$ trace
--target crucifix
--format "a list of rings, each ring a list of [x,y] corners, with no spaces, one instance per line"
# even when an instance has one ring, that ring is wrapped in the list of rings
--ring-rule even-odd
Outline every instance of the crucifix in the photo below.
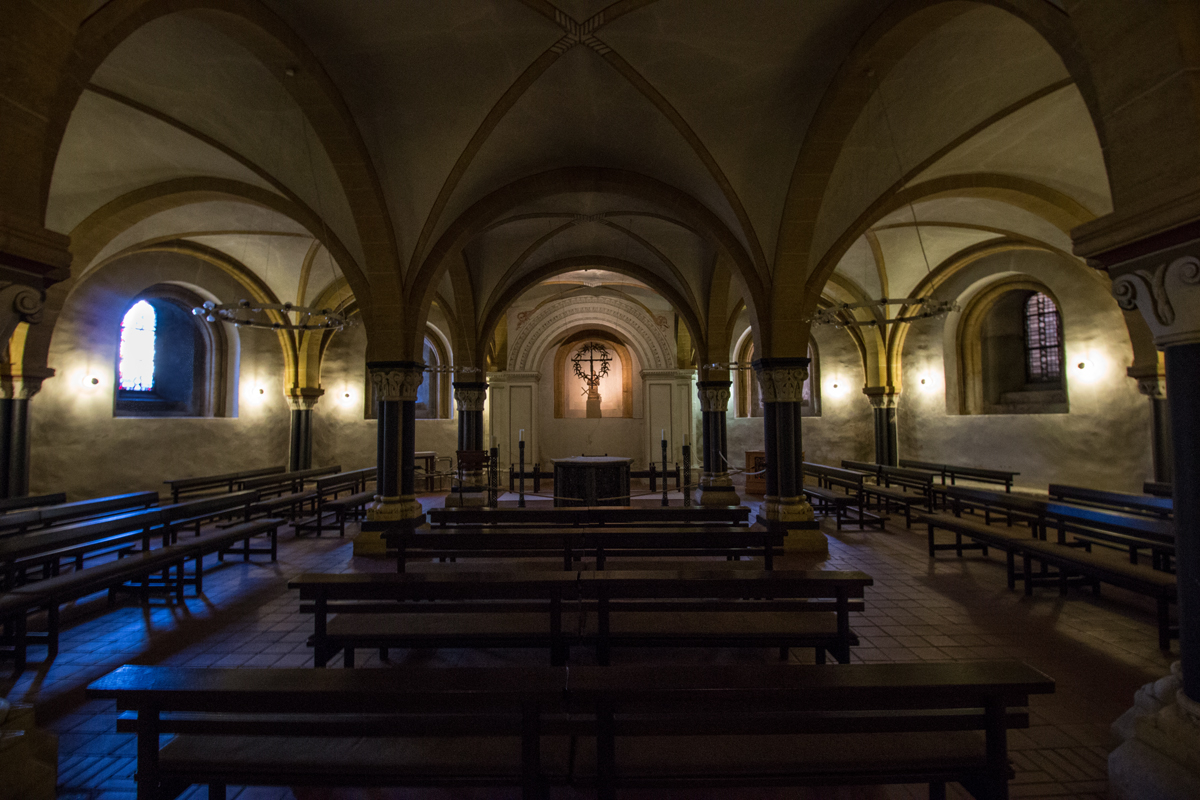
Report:
[[[587,395],[586,418],[601,418],[600,397],[598,386],[601,379],[609,374],[609,365],[611,358],[604,344],[599,342],[589,342],[583,345],[571,359],[574,366],[574,374],[584,382],[585,387],[583,393]]]

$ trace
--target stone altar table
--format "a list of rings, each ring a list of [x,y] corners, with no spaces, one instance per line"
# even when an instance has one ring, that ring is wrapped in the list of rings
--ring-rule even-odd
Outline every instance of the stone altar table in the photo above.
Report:
[[[630,467],[632,459],[617,457],[582,456],[554,460],[554,506],[630,506]]]

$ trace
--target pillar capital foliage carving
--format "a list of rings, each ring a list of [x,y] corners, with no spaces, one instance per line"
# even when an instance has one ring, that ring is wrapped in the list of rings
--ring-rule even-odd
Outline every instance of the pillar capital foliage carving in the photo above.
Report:
[[[809,376],[808,370],[809,358],[774,358],[755,360],[753,365],[758,377],[764,403],[799,403],[803,401],[803,387]]]
[[[453,395],[460,412],[482,412],[484,408],[488,384],[484,382],[453,382]]]
[[[893,387],[865,387],[863,391],[874,409],[892,409],[897,408],[900,392]]]
[[[311,411],[316,405],[320,398],[324,394],[324,390],[319,388],[309,388],[294,388],[288,391],[286,398],[290,409],[294,410]]]
[[[701,412],[717,412],[726,413],[731,395],[731,381],[701,381],[696,383]]]
[[[1156,346],[1161,349],[1174,345],[1200,343],[1200,239],[1186,244],[1135,258],[1107,267],[1113,280],[1112,293],[1119,306],[1126,311],[1140,311],[1153,335]]]
[[[417,362],[376,362],[368,364],[372,386],[377,400],[384,401],[415,402],[418,389],[424,378],[424,364]]]

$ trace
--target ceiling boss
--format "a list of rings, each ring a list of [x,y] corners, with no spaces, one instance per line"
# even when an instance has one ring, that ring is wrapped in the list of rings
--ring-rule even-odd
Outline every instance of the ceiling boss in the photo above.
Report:
[[[586,342],[571,359],[574,366],[574,374],[584,382],[584,392],[587,396],[586,418],[601,418],[601,400],[598,388],[600,380],[608,375],[611,358],[605,345],[600,342]]]

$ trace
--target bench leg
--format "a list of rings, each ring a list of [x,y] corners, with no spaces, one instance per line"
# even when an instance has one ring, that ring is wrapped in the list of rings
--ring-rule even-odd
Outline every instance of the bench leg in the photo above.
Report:
[[[1011,549],[1008,550],[1006,555],[1007,575],[1007,584],[1010,591],[1015,590],[1015,584],[1016,580],[1015,573],[1015,553]]]
[[[817,646],[815,649],[815,662],[818,664],[823,664],[827,663],[827,656],[825,646]]]
[[[783,662],[788,661],[789,655],[789,647],[779,647],[779,660]]]
[[[1023,577],[1025,584],[1024,588],[1026,596],[1032,596],[1033,592],[1032,580],[1031,559],[1028,554],[1022,554],[1023,566]]]
[[[946,800],[946,787],[944,783],[930,783],[929,788],[929,796],[930,800]]]
[[[25,611],[19,611],[13,620],[12,632],[13,636],[14,670],[14,675],[19,675],[26,669],[28,652],[27,619]]]
[[[195,558],[195,567],[194,571],[195,575],[195,590],[197,597],[203,592],[203,554],[198,553]]]
[[[226,784],[209,784],[208,789],[208,800],[226,800]]]
[[[53,600],[47,609],[47,644],[48,648],[47,661],[53,660],[57,656],[59,649],[60,613],[58,603]]]
[[[355,664],[355,648],[351,647],[346,647],[344,650],[344,668],[354,668]]]
[[[928,526],[928,549],[930,559],[935,558],[934,526],[931,522]]]
[[[1170,637],[1169,604],[1168,598],[1159,596],[1157,599],[1157,612],[1158,622],[1159,644],[1160,650],[1165,651],[1170,651]]]
[[[387,662],[389,659],[389,648],[385,647],[379,647],[379,657],[381,661]]]

